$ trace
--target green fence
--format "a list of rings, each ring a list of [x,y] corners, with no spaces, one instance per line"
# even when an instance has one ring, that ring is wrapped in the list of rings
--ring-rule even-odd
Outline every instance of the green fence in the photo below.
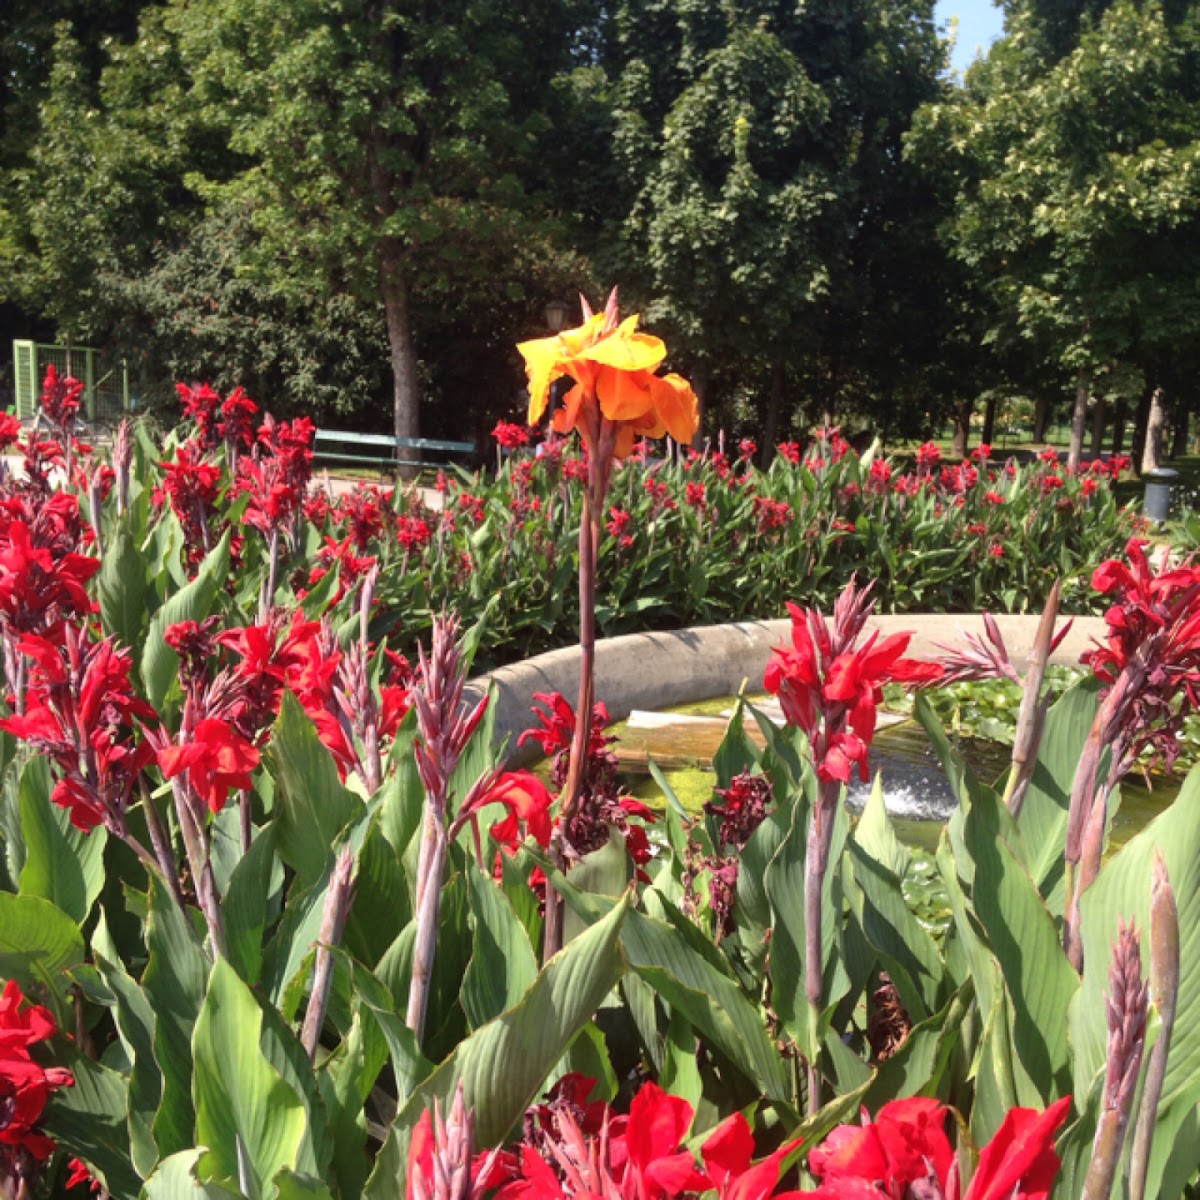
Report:
[[[84,384],[84,410],[89,421],[114,422],[131,409],[128,375],[125,363],[112,357],[108,352],[89,347],[49,345],[15,339],[13,343],[15,412],[21,419],[32,419],[37,410],[42,384],[47,367],[53,365],[60,375],[71,375]]]

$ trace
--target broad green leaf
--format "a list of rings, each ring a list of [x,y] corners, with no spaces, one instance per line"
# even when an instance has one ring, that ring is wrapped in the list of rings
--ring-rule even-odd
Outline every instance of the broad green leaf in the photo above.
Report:
[[[114,1196],[134,1196],[139,1189],[140,1179],[129,1160],[126,1122],[127,1082],[122,1076],[80,1055],[69,1064],[76,1082],[73,1087],[61,1089],[50,1098],[45,1113],[45,1129],[72,1155],[84,1160]]]
[[[1175,1027],[1169,1054],[1159,1114],[1164,1114],[1189,1094],[1200,1073],[1200,827],[1196,817],[1200,799],[1200,769],[1192,769],[1171,807],[1135,836],[1105,866],[1081,900],[1081,929],[1084,952],[1083,982],[1071,1011],[1070,1030],[1073,1044],[1076,1092],[1082,1095],[1104,1063],[1106,1050],[1105,1000],[1112,944],[1116,937],[1119,919],[1134,922],[1142,933],[1143,958],[1148,961],[1150,884],[1155,853],[1161,852],[1176,899],[1180,932],[1180,977]]]
[[[53,783],[48,759],[39,756],[29,759],[21,775],[19,802],[26,854],[19,881],[21,894],[40,897],[51,902],[82,926],[104,885],[104,848],[108,836],[101,826],[89,834],[73,827],[67,811],[52,803],[50,796]]]
[[[532,984],[537,974],[536,958],[527,934],[503,891],[468,860],[465,871],[473,928],[472,955],[462,983],[461,1003],[472,1028],[478,1028],[515,1005]]]
[[[703,1091],[703,1083],[697,1062],[697,1041],[691,1025],[679,1010],[672,1009],[667,1031],[664,1067],[660,1082],[663,1089],[672,1095],[681,1097],[690,1103],[694,1111],[699,1107]]]
[[[618,832],[610,827],[609,840],[602,846],[584,856],[569,871],[570,882],[580,893],[617,898],[623,893],[629,882],[631,865],[623,839]],[[591,922],[572,908],[566,908],[563,924],[563,939],[565,944],[577,936]]]
[[[193,1084],[197,1140],[211,1151],[214,1170],[223,1178],[241,1179],[249,1200],[268,1197],[270,1183],[282,1169],[297,1167],[306,1126],[304,1106],[264,1055],[259,1043],[263,1016],[252,994],[227,962],[218,959],[210,975],[208,991],[195,1028]]]
[[[509,1134],[536,1096],[549,1072],[621,977],[625,967],[619,944],[622,925],[628,913],[628,899],[623,899],[607,916],[554,956],[518,1005],[465,1039],[415,1092],[397,1116],[365,1192],[366,1200],[385,1200],[404,1190],[408,1134],[422,1113],[436,1098],[446,1112],[461,1082],[467,1105],[476,1109],[476,1136],[479,1146],[495,1146]]]
[[[1026,867],[1055,915],[1060,917],[1062,908],[1061,896],[1067,812],[1072,785],[1086,739],[1098,707],[1096,682],[1086,679],[1068,691],[1052,706],[1047,714],[1036,765],[1018,820],[1027,854]]]
[[[275,811],[279,853],[303,885],[313,885],[326,870],[331,848],[344,828],[363,811],[363,803],[341,784],[335,763],[297,699],[285,691],[270,743],[269,759],[276,782]]]
[[[771,958],[775,1006],[789,1033],[809,1056],[819,1053],[821,1037],[817,1027],[823,1015],[811,1012],[805,989],[805,867],[810,807],[797,796],[792,803],[788,832],[766,870],[765,885],[772,909]],[[848,820],[843,801],[837,801],[827,869],[822,886],[822,938],[823,1010],[826,1014],[839,997],[833,994],[833,961],[839,923],[830,915],[841,910],[834,900],[836,878],[848,830]]]
[[[141,1194],[141,1200],[245,1200],[232,1181],[224,1183],[214,1178],[216,1171],[211,1154],[202,1146],[181,1151],[163,1160],[146,1182]]]
[[[892,827],[885,803],[881,776],[876,774],[865,808],[852,833],[852,842],[863,849],[871,858],[884,867],[898,879],[903,879],[912,856],[910,851],[898,839]]]
[[[141,982],[147,999],[156,1015],[153,1050],[163,1078],[162,1100],[154,1121],[154,1134],[162,1159],[194,1145],[195,1116],[192,1101],[192,1033],[204,999],[210,965],[191,925],[175,903],[166,884],[159,877],[152,877],[148,894],[147,941],[149,960]]]
[[[343,941],[347,949],[362,962],[375,964],[410,920],[412,916],[408,883],[401,860],[382,832],[380,816],[375,816],[366,835],[356,868],[355,883],[355,900],[347,922]]]
[[[130,531],[128,521],[122,520],[106,531],[106,546],[96,585],[102,626],[105,633],[115,635],[123,645],[135,649],[140,647],[147,620],[148,578],[148,564]]]
[[[720,1049],[765,1096],[787,1103],[793,1099],[789,1070],[766,1032],[764,1017],[722,966],[716,965],[720,955],[696,928],[682,919],[671,923],[631,912],[626,920],[622,941],[631,969],[689,1021],[699,1034]],[[665,901],[657,901],[667,911]]]
[[[161,1100],[163,1088],[162,1075],[154,1056],[156,1018],[146,993],[126,972],[108,933],[107,923],[102,912],[93,939],[93,952],[98,970],[115,998],[115,1021],[131,1063],[128,1099],[128,1119],[133,1166],[143,1178],[148,1177],[160,1157],[153,1135],[154,1118]]]
[[[63,972],[84,961],[84,943],[76,922],[49,901],[33,896],[0,892],[0,979],[17,980],[26,996],[50,1005],[60,1027],[71,1028],[73,1025]]]
[[[848,850],[857,889],[851,893],[856,916],[867,939],[885,960],[884,964],[914,1021],[920,1022],[938,1009],[946,983],[944,963],[933,941],[906,904],[899,880],[886,865],[877,861],[860,845],[852,841]]]
[[[420,778],[413,749],[413,739],[416,729],[416,713],[414,707],[406,715],[398,731],[390,753],[390,766],[379,792],[381,831],[397,855],[403,855],[419,827],[424,801],[424,788]]]
[[[1067,1008],[1080,983],[1062,948],[1058,930],[1034,882],[1010,847],[1011,817],[997,797],[981,794],[971,805],[964,825],[964,838],[974,862],[973,910],[985,930],[988,947],[998,960],[1012,1003],[1014,1051],[1046,1104],[1071,1090]]]
[[[275,1196],[280,1200],[333,1200],[332,1194],[327,1184],[306,1174],[301,1174],[285,1169],[279,1173],[272,1182]]]
[[[194,579],[169,598],[153,615],[147,631],[141,657],[141,671],[147,697],[153,707],[161,709],[168,692],[178,676],[180,658],[165,640],[166,630],[173,624],[186,620],[201,621],[210,615],[221,590],[228,578],[230,557],[230,534],[227,530],[217,545],[203,560]]]
[[[224,919],[228,960],[251,987],[257,983],[262,962],[264,936],[270,916],[269,896],[283,885],[283,872],[275,857],[276,826],[271,825],[257,835],[233,872],[222,907]]]

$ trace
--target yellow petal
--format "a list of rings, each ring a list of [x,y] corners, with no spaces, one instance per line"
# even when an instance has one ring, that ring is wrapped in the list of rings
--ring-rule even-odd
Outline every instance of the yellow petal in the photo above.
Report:
[[[678,374],[671,373],[663,377],[653,377],[651,385],[654,410],[672,438],[683,444],[690,443],[698,428],[698,400],[690,384]]]
[[[564,360],[556,338],[544,338],[520,343],[517,348],[525,360],[529,383],[530,396],[527,423],[534,426],[540,419],[546,408],[551,384],[564,373]]]
[[[656,337],[635,332],[637,318],[636,314],[621,323],[612,333],[581,353],[579,357],[624,371],[654,370],[666,356],[665,344]]]

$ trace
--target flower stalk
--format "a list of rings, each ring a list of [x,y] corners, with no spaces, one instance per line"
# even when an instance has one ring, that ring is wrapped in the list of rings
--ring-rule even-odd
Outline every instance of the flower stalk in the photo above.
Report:
[[[1148,1061],[1131,1153],[1129,1191],[1130,1200],[1143,1200],[1159,1103],[1161,1098],[1175,1020],[1180,973],[1180,931],[1176,900],[1161,853],[1156,852],[1152,879],[1150,913],[1150,995],[1160,1019],[1159,1033]]]
[[[406,1021],[420,1042],[423,1035],[440,912],[440,895],[449,843],[448,826],[449,782],[465,747],[487,708],[486,694],[470,712],[460,706],[466,678],[459,640],[458,618],[444,614],[434,619],[430,652],[427,657],[422,647],[412,697],[417,712],[418,736],[414,744],[417,766],[425,791],[416,888],[416,935]]]
[[[1082,1200],[1108,1200],[1116,1180],[1143,1054],[1149,990],[1142,977],[1139,936],[1135,928],[1122,922],[1113,950],[1107,1013],[1109,1031],[1105,1080],[1092,1156],[1082,1191]]]
[[[331,989],[335,964],[334,952],[341,943],[345,927],[354,900],[355,857],[351,846],[345,846],[339,853],[332,872],[321,920],[312,990],[301,1033],[301,1041],[311,1064],[315,1063]]]

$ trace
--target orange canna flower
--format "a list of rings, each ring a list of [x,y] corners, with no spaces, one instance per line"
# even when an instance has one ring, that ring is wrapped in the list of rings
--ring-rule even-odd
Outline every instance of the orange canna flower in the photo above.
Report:
[[[546,410],[553,381],[568,375],[576,383],[552,417],[553,428],[564,435],[577,427],[591,449],[602,418],[618,425],[614,457],[626,457],[639,437],[660,437],[667,432],[679,442],[690,442],[698,426],[697,399],[689,383],[677,374],[655,375],[667,352],[662,340],[636,331],[638,319],[636,314],[613,326],[607,312],[590,316],[580,327],[548,337],[522,343],[517,346],[525,361],[530,383],[529,425],[535,424]]]

